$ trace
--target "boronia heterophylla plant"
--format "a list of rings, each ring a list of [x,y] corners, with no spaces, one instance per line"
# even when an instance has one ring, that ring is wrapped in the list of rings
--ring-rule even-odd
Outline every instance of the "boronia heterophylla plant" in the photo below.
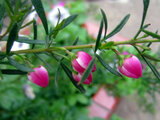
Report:
[[[9,26],[8,26],[6,31],[0,35],[0,41],[7,41],[6,49],[0,51],[0,78],[2,79],[4,74],[11,74],[9,75],[20,74],[18,75],[26,74],[31,82],[38,85],[42,87],[46,87],[49,83],[49,79],[48,72],[45,67],[41,65],[37,66],[33,65],[29,58],[23,58],[22,55],[25,54],[31,54],[41,60],[48,68],[52,68],[52,65],[49,65],[48,63],[38,56],[38,54],[45,54],[51,57],[56,60],[59,65],[59,68],[63,69],[66,74],[77,89],[78,88],[81,92],[86,92],[82,84],[90,84],[94,77],[93,72],[96,72],[96,67],[95,63],[98,62],[105,68],[114,75],[121,77],[125,80],[125,76],[132,78],[138,79],[139,77],[143,77],[142,72],[142,65],[138,57],[137,57],[131,53],[127,53],[125,50],[126,53],[121,53],[117,50],[117,46],[127,44],[133,46],[137,51],[141,57],[146,63],[149,67],[157,79],[160,80],[160,75],[156,67],[152,65],[150,61],[154,61],[159,62],[159,59],[144,52],[150,50],[150,45],[154,42],[160,42],[160,36],[157,32],[155,33],[147,30],[147,27],[151,24],[144,24],[150,0],[143,0],[143,12],[141,24],[139,29],[133,38],[126,41],[112,42],[114,41],[108,41],[109,38],[117,34],[124,26],[127,22],[131,14],[126,15],[120,22],[111,32],[107,34],[108,23],[107,18],[105,12],[101,9],[102,18],[101,21],[97,38],[95,43],[86,44],[82,45],[78,45],[78,36],[73,45],[67,46],[56,46],[56,38],[60,31],[61,31],[76,19],[78,15],[76,14],[70,16],[61,20],[61,12],[58,8],[58,20],[56,25],[48,27],[47,19],[45,13],[41,0],[31,0],[32,4],[25,4],[19,0],[16,1],[15,7],[12,7],[12,3],[8,0],[4,0],[1,5],[0,18],[0,30],[2,30],[4,17],[6,16],[6,12],[10,20]],[[34,19],[23,25],[23,23],[27,16],[34,11],[36,11],[43,25],[44,29],[46,35],[45,40],[37,40],[37,21]],[[118,58],[117,66],[117,70],[112,68],[103,58],[99,53],[103,52],[108,50],[112,50]],[[34,38],[32,39],[19,35],[19,30],[29,25],[33,25],[33,30]],[[12,49],[14,42],[25,43],[32,45],[31,49],[21,50],[17,50],[13,51]],[[4,66],[9,64],[15,68],[13,69],[8,69],[1,68],[2,64]],[[94,51],[92,56],[85,52],[84,51],[86,49],[90,49]],[[18,56],[24,64],[14,59],[14,56]],[[76,52],[71,52],[76,49],[80,51]],[[37,48],[36,46],[40,45],[43,47]],[[56,76],[55,80],[59,79]],[[57,76],[59,72],[54,71],[57,73]],[[65,61],[68,61],[66,65]]]

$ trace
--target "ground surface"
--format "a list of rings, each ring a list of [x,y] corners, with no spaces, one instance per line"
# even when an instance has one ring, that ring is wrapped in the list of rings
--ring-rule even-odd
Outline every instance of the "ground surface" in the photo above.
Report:
[[[119,34],[120,35],[128,38],[132,38],[134,36],[138,29],[141,21],[142,16],[142,12],[143,8],[142,0],[128,0],[129,1],[127,2],[116,2],[119,0],[98,0],[92,1],[94,0],[87,0],[90,1],[89,4],[93,4],[98,6],[104,10],[106,12],[109,24],[109,30],[112,30],[126,14],[130,13],[132,15],[131,16],[127,24]],[[137,105],[136,98],[137,97],[133,96],[122,98],[122,99],[115,112],[117,114],[123,118],[124,118],[127,120],[160,120],[160,113],[159,115],[160,109],[160,99],[159,95],[157,95],[156,112],[154,115],[149,113],[144,113],[142,109]],[[150,4],[148,13],[145,23],[151,23],[151,26],[148,28],[153,31],[160,30],[160,0],[150,0]],[[158,47],[160,44],[153,44],[152,47],[154,51],[158,50]],[[127,1],[127,0],[120,0],[123,1]]]

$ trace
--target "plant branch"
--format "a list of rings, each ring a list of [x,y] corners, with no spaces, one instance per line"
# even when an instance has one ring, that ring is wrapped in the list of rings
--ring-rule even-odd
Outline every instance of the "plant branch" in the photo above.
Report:
[[[15,53],[18,54],[29,53],[33,53],[48,52],[60,50],[67,50],[80,49],[87,48],[91,48],[95,47],[95,44],[86,44],[84,45],[80,45],[70,46],[58,47],[42,48],[34,49],[20,50],[16,51],[12,51],[11,54]],[[133,39],[125,41],[114,42],[114,46],[123,45],[135,45],[137,43],[143,43],[156,42],[160,42],[160,39],[149,39],[143,40],[133,41]],[[104,44],[106,43],[102,43],[102,45]]]

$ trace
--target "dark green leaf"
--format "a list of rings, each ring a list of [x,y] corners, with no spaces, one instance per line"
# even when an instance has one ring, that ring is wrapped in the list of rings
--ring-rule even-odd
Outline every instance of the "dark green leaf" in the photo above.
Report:
[[[146,17],[147,12],[150,1],[151,0],[143,0],[143,6],[144,4],[143,10],[143,14],[140,28],[142,28],[144,23],[144,21]]]
[[[70,79],[74,86],[78,89],[83,93],[85,93],[85,90],[82,85],[78,85],[78,84],[74,79],[72,76],[72,72],[70,70],[66,65],[61,62],[62,63],[60,63],[63,69],[67,75]]]
[[[7,61],[0,61],[0,64],[4,64],[9,65],[11,64]]]
[[[34,40],[38,39],[37,38],[37,24],[35,20],[33,22],[33,26],[34,36]]]
[[[6,55],[0,52],[0,60],[4,59],[6,56]]]
[[[4,15],[5,11],[4,3],[3,3],[1,4],[0,5],[0,22],[2,20]]]
[[[98,48],[99,48],[100,44],[101,37],[103,28],[103,20],[102,20],[100,25],[99,32],[97,38],[95,48],[95,52],[94,50],[95,54]]]
[[[25,65],[19,63],[15,61],[15,60],[8,56],[9,57],[7,57],[11,65],[12,65],[18,69],[25,72],[32,72],[35,71],[31,68]]]
[[[2,74],[17,75],[20,74],[20,75],[27,74],[27,72],[22,71],[14,69],[7,69],[3,70],[4,69],[1,70]]]
[[[82,75],[82,77],[80,81],[79,82],[79,83],[83,83],[88,77],[92,71],[95,63],[95,56],[90,62],[87,68]]]
[[[70,16],[67,18],[66,18],[64,23],[61,29],[62,29],[69,25],[78,15],[76,14],[71,16]]]
[[[48,35],[48,25],[45,13],[41,0],[31,0],[33,5],[34,5],[35,9],[41,20],[43,24],[46,34]]]
[[[148,35],[149,35],[154,38],[160,39],[160,35],[157,34],[143,29],[142,31]]]
[[[4,79],[3,78],[3,75],[1,69],[0,70],[0,80]]]
[[[34,44],[44,45],[45,43],[45,41],[43,40],[34,40],[27,37],[23,37],[19,36],[18,39],[14,40],[21,43]],[[5,41],[9,38],[7,37],[5,37],[1,40]]]
[[[107,39],[111,37],[120,31],[124,26],[127,22],[130,16],[130,14],[129,14],[125,16],[122,21],[118,24],[116,28],[105,37],[105,39]]]
[[[146,63],[150,68],[154,74],[158,79],[159,81],[160,79],[160,75],[158,71],[156,69],[144,56],[135,45],[134,47],[138,52]]]
[[[79,40],[79,37],[77,37],[73,44],[73,46],[77,44]]]
[[[102,14],[105,27],[105,31],[104,38],[106,35],[108,26],[107,19],[105,12],[101,9],[101,12]]]
[[[7,53],[8,55],[10,51],[14,42],[17,38],[18,34],[18,27],[17,23],[15,23],[12,28],[9,34],[9,36],[7,42],[7,51],[6,51]]]
[[[33,26],[34,36],[34,40],[38,39],[37,38],[37,24],[35,20],[33,22]],[[35,45],[34,43],[32,46],[32,50],[35,46]]]
[[[117,76],[123,77],[122,76],[118,71],[117,71],[111,67],[98,55],[96,55],[97,58],[102,65],[103,66],[109,71],[113,74]]]

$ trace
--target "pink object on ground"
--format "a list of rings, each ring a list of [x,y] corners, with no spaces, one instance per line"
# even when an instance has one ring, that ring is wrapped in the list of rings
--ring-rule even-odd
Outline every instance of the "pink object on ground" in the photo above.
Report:
[[[93,100],[93,102],[91,106],[89,106],[89,112],[90,110],[89,115],[91,117],[98,117],[106,119],[109,119],[114,110],[117,105],[119,101],[119,98],[114,98],[114,97],[109,95],[103,87],[102,86],[99,90],[94,96],[92,100]]]

